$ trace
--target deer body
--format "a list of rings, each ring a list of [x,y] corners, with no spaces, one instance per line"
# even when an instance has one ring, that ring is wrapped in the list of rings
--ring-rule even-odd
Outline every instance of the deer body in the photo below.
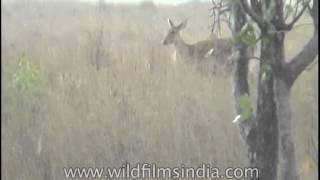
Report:
[[[193,44],[188,44],[182,39],[180,35],[180,31],[186,27],[186,20],[176,27],[170,19],[168,21],[170,28],[168,33],[163,43],[165,45],[173,44],[175,48],[175,61],[185,62],[190,63],[197,66],[201,69],[211,70],[214,74],[217,66],[226,66],[228,63],[228,58],[231,54],[232,40],[230,39],[203,40]]]

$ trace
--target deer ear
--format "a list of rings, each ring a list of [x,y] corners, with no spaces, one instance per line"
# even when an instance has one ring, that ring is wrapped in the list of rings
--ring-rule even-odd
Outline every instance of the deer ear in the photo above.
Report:
[[[184,20],[178,27],[180,30],[186,28],[187,24],[187,20]]]
[[[168,18],[168,23],[170,27],[174,27],[174,23]]]

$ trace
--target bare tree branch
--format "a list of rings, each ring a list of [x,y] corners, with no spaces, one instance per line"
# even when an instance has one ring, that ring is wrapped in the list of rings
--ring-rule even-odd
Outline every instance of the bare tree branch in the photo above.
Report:
[[[230,8],[228,7],[226,7],[222,9],[219,11],[219,15],[220,13],[221,15],[225,13],[230,11]]]
[[[303,24],[299,24],[292,27],[291,30],[295,29],[296,29],[303,26],[310,25],[315,25],[312,23],[301,23]],[[285,33],[289,31],[291,31],[288,29],[282,29],[284,30],[280,30],[268,31],[271,33]]]
[[[307,8],[309,13],[311,14],[312,10],[311,6],[310,5],[309,3]]]
[[[252,8],[257,14],[261,16],[262,12],[261,1],[255,0],[250,0],[251,6]]]
[[[312,15],[314,25],[315,27],[315,31],[319,32],[318,31],[318,22],[319,24],[318,20],[319,20],[318,18],[319,14],[318,7],[319,9],[318,5],[319,1],[318,0],[314,0],[313,2],[313,6],[311,10],[310,11],[311,17]]]
[[[286,21],[289,16],[291,12],[292,0],[289,0],[289,5],[286,5],[285,7],[287,11],[283,11],[285,12],[284,18],[284,21]]]
[[[309,66],[304,69],[308,71],[309,71],[313,69],[313,68],[318,62],[319,61],[314,61],[314,62],[308,65]]]
[[[290,62],[285,65],[285,70],[287,78],[289,84],[293,84],[293,83],[306,67],[310,64],[311,64],[318,54],[318,36],[316,33],[313,38],[309,40],[309,41],[304,47]]]
[[[240,0],[240,4],[242,9],[257,23],[259,27],[263,29],[265,27],[265,23],[264,19],[255,12],[249,5],[247,0]]]
[[[309,64],[311,64],[318,54],[318,14],[319,16],[318,9],[318,1],[316,0],[313,2],[313,6],[311,10],[311,14],[313,19],[314,27],[314,32],[313,36],[299,53],[294,57],[292,59],[289,63],[285,64],[284,69],[286,78],[289,84],[293,84],[293,83],[302,72],[302,71],[306,69]]]
[[[285,29],[291,30],[294,25],[300,18],[308,7],[309,6],[309,2],[305,3],[305,4],[300,12],[295,16],[291,22],[284,26],[286,27],[282,28]],[[296,8],[298,8],[297,6]]]
[[[283,21],[283,1],[281,0],[280,1],[276,1],[276,9],[277,15],[280,17],[278,19],[281,21]]]
[[[212,25],[211,32],[215,32],[215,31],[219,34],[221,34],[221,22],[226,22],[226,20],[222,18],[223,16],[226,18],[228,18],[228,12],[230,12],[230,8],[228,3],[224,3],[224,1],[222,0],[218,1],[212,0],[212,6],[209,10],[211,11],[211,16],[213,17],[213,21]]]

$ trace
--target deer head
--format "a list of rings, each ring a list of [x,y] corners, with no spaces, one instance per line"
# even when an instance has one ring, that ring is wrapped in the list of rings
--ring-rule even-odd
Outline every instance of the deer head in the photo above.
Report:
[[[169,18],[168,20],[169,28],[170,28],[163,42],[164,45],[174,44],[173,43],[177,42],[178,38],[180,38],[180,31],[185,28],[187,24],[187,20],[184,21],[177,26],[175,25],[174,24]]]

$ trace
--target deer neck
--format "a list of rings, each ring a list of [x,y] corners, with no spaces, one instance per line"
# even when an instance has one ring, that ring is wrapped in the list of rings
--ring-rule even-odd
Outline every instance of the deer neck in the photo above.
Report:
[[[176,40],[174,43],[175,48],[179,51],[180,51],[180,52],[185,50],[187,46],[188,46],[185,42],[181,37],[180,35],[177,35]]]

